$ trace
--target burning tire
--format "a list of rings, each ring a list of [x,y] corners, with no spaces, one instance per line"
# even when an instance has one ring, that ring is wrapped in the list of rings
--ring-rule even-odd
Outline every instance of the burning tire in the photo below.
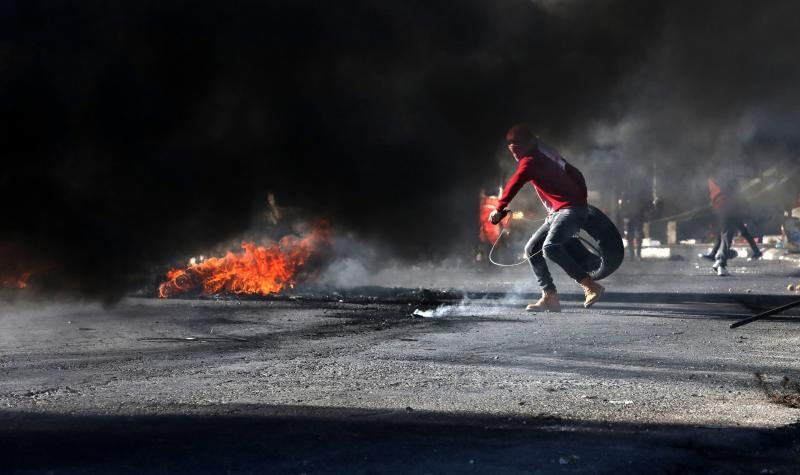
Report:
[[[602,212],[593,206],[589,205],[588,217],[580,235],[571,239],[566,244],[566,248],[575,259],[589,274],[593,280],[600,280],[612,274],[621,264],[624,258],[624,246],[618,230],[611,220]]]

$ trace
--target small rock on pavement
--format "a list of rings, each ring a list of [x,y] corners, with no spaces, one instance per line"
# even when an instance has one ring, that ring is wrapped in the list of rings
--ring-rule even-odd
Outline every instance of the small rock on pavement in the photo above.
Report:
[[[580,458],[579,456],[575,455],[570,455],[568,456],[559,458],[559,464],[564,465],[571,464],[575,464]]]

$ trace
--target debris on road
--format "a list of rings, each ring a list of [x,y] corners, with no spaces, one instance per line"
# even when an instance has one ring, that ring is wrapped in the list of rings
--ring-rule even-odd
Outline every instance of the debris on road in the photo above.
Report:
[[[559,464],[564,465],[571,464],[575,464],[580,458],[580,456],[574,455],[570,455],[566,457],[560,457],[559,460]]]
[[[139,338],[138,341],[155,342],[247,342],[247,339],[238,337],[149,337],[147,338]]]
[[[733,329],[763,318],[785,311],[800,305],[800,300],[797,300],[786,304],[766,311],[745,319],[730,324],[729,328]]]
[[[755,373],[756,380],[766,396],[768,400],[776,404],[792,408],[800,408],[800,381],[794,381],[789,377],[784,375],[777,383],[770,380],[767,375],[760,373]]]

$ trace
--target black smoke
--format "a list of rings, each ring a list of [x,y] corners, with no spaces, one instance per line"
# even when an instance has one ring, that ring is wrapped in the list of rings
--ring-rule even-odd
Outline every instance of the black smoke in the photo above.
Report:
[[[179,0],[126,2],[10,2],[1,7],[0,84],[6,135],[3,146],[2,197],[3,203],[2,240],[21,243],[37,260],[53,264],[55,285],[106,295],[125,288],[127,276],[177,255],[187,255],[245,230],[270,191],[280,203],[329,220],[360,237],[383,243],[401,257],[433,258],[474,240],[477,191],[499,175],[495,155],[505,130],[516,121],[527,121],[575,149],[594,126],[634,120],[646,125],[638,140],[648,136],[662,152],[688,124],[678,124],[675,134],[661,133],[670,114],[695,114],[711,128],[728,121],[755,96],[762,101],[797,100],[792,88],[799,66],[792,53],[799,30],[791,24],[798,16],[793,2],[649,2],[630,0],[586,2],[501,0],[491,1],[251,1],[205,2]],[[664,114],[642,111],[643,98],[652,98]]]
[[[748,189],[743,195],[747,215],[757,234],[778,234],[782,213],[796,204],[800,175],[800,134],[796,125],[800,119],[800,92],[795,86],[800,78],[800,63],[795,54],[793,45],[800,41],[800,6],[795,2],[700,1],[663,3],[658,32],[648,49],[645,60],[620,78],[617,91],[623,113],[605,118],[595,124],[584,124],[583,137],[572,136],[573,148],[584,154],[584,164],[589,168],[610,157],[611,166],[605,166],[605,179],[594,186],[614,186],[614,178],[619,173],[640,166],[655,174],[658,182],[657,193],[665,201],[670,214],[708,204],[707,176],[732,178]]]

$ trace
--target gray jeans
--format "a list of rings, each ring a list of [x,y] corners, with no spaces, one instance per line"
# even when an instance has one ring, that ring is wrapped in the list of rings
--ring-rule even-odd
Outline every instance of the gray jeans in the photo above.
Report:
[[[536,231],[526,245],[525,252],[530,258],[529,262],[536,277],[539,285],[543,289],[556,289],[546,262],[545,257],[558,264],[573,279],[580,280],[588,276],[586,272],[566,250],[563,244],[578,233],[586,221],[588,212],[587,206],[563,209],[549,215],[542,226]]]
[[[744,224],[742,217],[734,212],[721,212],[718,216],[720,229],[720,233],[717,238],[712,254],[722,267],[726,267],[727,261],[734,237],[737,229],[741,232],[742,236],[746,239],[751,248],[753,255],[756,255],[760,253],[758,246],[749,230]]]

